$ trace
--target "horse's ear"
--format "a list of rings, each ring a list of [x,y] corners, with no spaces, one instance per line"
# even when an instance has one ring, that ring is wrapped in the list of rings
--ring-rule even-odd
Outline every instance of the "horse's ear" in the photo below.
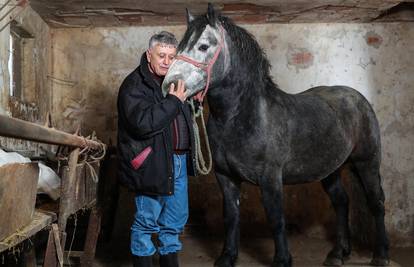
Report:
[[[187,24],[190,24],[194,19],[194,17],[186,7],[186,14],[187,20]]]
[[[210,3],[208,3],[207,18],[209,22],[209,23],[211,26],[215,26],[216,21],[217,17],[217,15],[212,4]]]

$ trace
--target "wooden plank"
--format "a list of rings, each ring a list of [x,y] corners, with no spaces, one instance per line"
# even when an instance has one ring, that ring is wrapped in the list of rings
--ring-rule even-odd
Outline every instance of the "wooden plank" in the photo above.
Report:
[[[76,148],[71,152],[69,156],[68,165],[64,168],[62,177],[61,186],[61,195],[59,211],[59,228],[61,232],[65,232],[66,228],[67,220],[69,216],[78,210],[74,207],[74,202],[75,182],[77,178],[77,167],[80,149]]]
[[[173,0],[169,1],[125,0],[107,0],[104,4],[100,1],[90,1],[86,9],[81,1],[53,0],[38,1],[33,7],[43,19],[47,23],[53,27],[85,27],[91,24],[96,27],[103,26],[137,25],[141,26],[156,25],[171,25],[184,24],[185,17],[183,11],[187,8],[194,14],[204,14],[207,8],[206,4],[199,1],[191,1]],[[264,20],[262,16],[267,16],[266,22],[290,22],[294,21],[313,22],[356,22],[372,21],[381,14],[386,14],[389,9],[400,3],[414,1],[380,0],[319,0],[315,1],[293,0],[278,0],[236,1],[224,0],[214,6],[224,15],[234,18],[237,23],[260,23]],[[260,20],[253,20],[256,16]],[[57,7],[56,2],[61,2]]]
[[[39,169],[37,163],[29,163],[17,164],[7,164],[0,167],[0,214],[7,214],[7,216],[0,216],[0,240],[4,239],[27,225],[32,221],[35,205]]]
[[[73,195],[70,199],[70,208],[68,209],[69,215],[73,214],[82,209],[86,208],[90,208],[94,206],[96,202],[97,194],[97,188],[98,184],[94,181],[90,174],[90,167],[85,164],[78,164],[76,168],[76,176],[73,183]],[[98,163],[92,163],[91,166],[97,174],[99,171],[99,167]]]
[[[74,257],[77,258],[81,258],[84,253],[84,251],[65,251],[64,254],[64,258],[67,258],[65,259]]]
[[[33,219],[30,224],[25,227],[18,232],[15,233],[1,241],[0,242],[0,252],[10,249],[17,245],[23,241],[31,237],[46,227],[51,225],[56,219],[56,214],[44,211],[36,210],[34,214]]]
[[[25,267],[37,267],[36,258],[35,248],[36,247],[32,246],[29,251],[25,253]]]
[[[49,236],[46,250],[44,263],[44,267],[54,267],[58,266],[63,267],[64,261],[62,246],[61,245],[60,232],[57,224],[52,224],[52,226],[49,232]]]
[[[60,266],[63,266],[64,261],[63,256],[63,252],[60,237],[59,229],[57,225],[58,224],[53,224],[52,227],[53,235],[54,239],[54,243],[58,260]]]
[[[44,266],[42,267],[56,267],[58,262],[57,260],[56,247],[54,241],[54,236],[53,231],[54,230],[50,229],[49,234],[45,255],[44,262]]]
[[[96,246],[100,230],[100,226],[101,216],[99,210],[95,208],[93,208],[90,214],[87,233],[84,249],[84,253],[81,258],[81,266],[84,267],[92,266],[95,255],[96,250]]]
[[[100,163],[96,162],[90,164],[90,167],[86,166],[85,167],[85,206],[91,206],[95,204],[97,199],[97,194],[98,182],[93,180],[94,178],[92,177],[90,168],[94,168],[93,169],[97,176],[98,175],[95,179],[99,180]]]
[[[76,172],[77,172],[75,184],[75,188],[74,205],[76,210],[78,210],[84,207],[85,201],[85,192],[86,188],[85,183],[85,164],[81,164],[83,165],[78,165],[77,168]]]

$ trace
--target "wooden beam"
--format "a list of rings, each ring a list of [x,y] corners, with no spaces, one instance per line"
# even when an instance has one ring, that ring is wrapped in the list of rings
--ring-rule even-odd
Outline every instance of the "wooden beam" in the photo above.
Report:
[[[60,145],[67,145],[67,146],[83,148],[88,147],[92,149],[101,149],[103,145],[102,143],[92,140],[87,139],[81,136],[71,134],[51,128],[50,128],[33,123],[18,119],[9,117],[8,116],[0,115],[0,136],[10,137],[33,141],[51,144]]]

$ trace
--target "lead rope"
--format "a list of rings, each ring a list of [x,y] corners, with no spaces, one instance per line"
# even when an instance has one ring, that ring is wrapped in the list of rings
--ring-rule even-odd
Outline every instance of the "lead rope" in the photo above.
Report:
[[[194,101],[195,100],[191,99],[190,104],[193,115],[192,117],[194,133],[195,143],[195,151],[196,167],[198,172],[203,175],[207,175],[211,171],[212,167],[212,157],[208,137],[203,114],[203,107],[201,104],[196,112],[195,108]],[[207,167],[201,148],[200,131],[196,119],[197,117],[201,117],[201,124],[202,128],[205,138],[207,153],[209,163]]]

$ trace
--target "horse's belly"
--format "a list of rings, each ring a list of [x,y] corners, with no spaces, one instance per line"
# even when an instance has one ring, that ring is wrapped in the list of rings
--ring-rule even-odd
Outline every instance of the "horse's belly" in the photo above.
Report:
[[[287,185],[302,184],[317,181],[319,181],[327,177],[327,175],[323,175],[321,174],[317,175],[297,174],[291,175],[293,174],[286,174],[288,175],[283,175],[283,184]]]
[[[328,153],[323,155],[315,155],[311,158],[296,160],[291,161],[286,164],[283,170],[283,184],[294,184],[305,183],[319,180],[324,179],[340,167],[347,159],[351,152],[351,148],[342,151],[336,154],[332,154]]]

